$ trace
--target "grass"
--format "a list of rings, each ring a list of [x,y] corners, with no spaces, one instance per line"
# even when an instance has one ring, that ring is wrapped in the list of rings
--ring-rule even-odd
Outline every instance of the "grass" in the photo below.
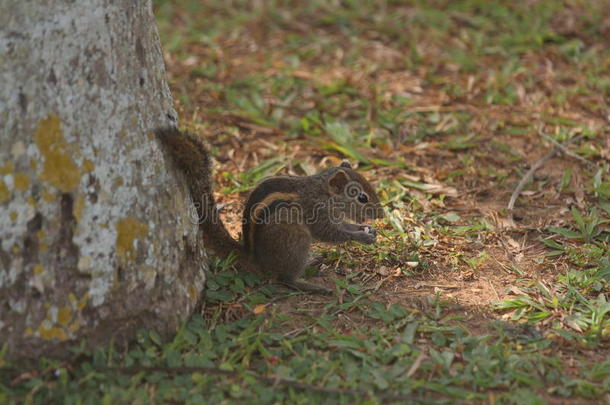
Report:
[[[450,403],[494,400],[500,403],[545,403],[538,392],[543,386],[549,395],[595,398],[606,392],[610,369],[610,362],[578,361],[566,374],[562,356],[551,349],[556,342],[532,326],[495,321],[486,334],[472,334],[453,304],[431,295],[418,310],[376,301],[374,294],[366,294],[360,285],[345,281],[337,282],[337,289],[347,291],[342,297],[329,300],[320,307],[287,308],[277,303],[296,294],[284,294],[250,276],[239,275],[221,264],[210,278],[206,316],[194,315],[177,333],[171,341],[165,342],[153,331],[141,331],[133,345],[117,353],[112,345],[90,352],[74,347],[74,362],[42,360],[37,373],[11,375],[13,383],[4,387],[4,398],[20,398],[25,403],[50,402],[73,403],[175,402],[196,403],[242,402],[251,403],[323,401],[327,403],[351,403],[355,400],[376,403],[391,401],[418,403]],[[236,301],[242,304],[233,315]]]
[[[430,1],[179,1],[155,0],[154,5],[166,57],[169,81],[183,125],[207,137],[217,158],[216,183],[232,233],[238,233],[240,198],[262,178],[278,173],[309,174],[346,157],[375,182],[386,209],[386,218],[376,224],[380,234],[376,245],[319,246],[324,258],[322,268],[310,270],[313,278],[336,290],[332,298],[291,293],[269,282],[235,271],[228,262],[218,262],[209,277],[204,309],[187,321],[171,340],[164,341],[153,331],[142,331],[128,348],[75,346],[72,357],[63,360],[41,359],[37,367],[26,368],[0,360],[0,403],[391,403],[478,403],[501,404],[598,403],[610,401],[610,207],[608,103],[610,96],[607,9],[604,1],[487,2],[482,0]],[[517,201],[512,225],[505,207],[515,186],[533,163],[555,146],[549,138],[561,143],[571,140],[568,149],[582,159],[560,154],[541,167]]]

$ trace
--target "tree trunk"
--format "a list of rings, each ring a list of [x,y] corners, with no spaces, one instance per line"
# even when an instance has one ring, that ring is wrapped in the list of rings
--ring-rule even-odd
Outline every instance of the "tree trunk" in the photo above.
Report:
[[[39,1],[3,0],[0,6],[0,342],[8,342],[9,359],[64,353],[70,340],[86,337],[91,344],[131,337],[136,329],[146,327],[170,334],[191,313],[203,288],[206,260],[195,221],[190,220],[191,205],[184,183],[170,174],[152,132],[159,127],[176,125],[176,116],[165,77],[165,71],[150,1],[74,0]]]

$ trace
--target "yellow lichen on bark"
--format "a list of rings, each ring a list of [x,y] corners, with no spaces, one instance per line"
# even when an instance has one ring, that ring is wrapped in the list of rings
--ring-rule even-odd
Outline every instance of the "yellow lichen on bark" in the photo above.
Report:
[[[70,307],[66,306],[65,306],[58,309],[57,320],[59,324],[64,325],[64,326],[68,324],[72,317],[72,312]]]
[[[80,327],[80,322],[78,321],[73,321],[68,327],[71,333],[75,333]]]
[[[27,190],[30,184],[30,179],[28,175],[24,173],[15,173],[14,178],[14,183],[15,189],[22,191],[23,191]]]
[[[0,166],[0,175],[5,175],[12,174],[14,170],[14,165],[12,161],[10,161],[5,164],[6,165]]]
[[[55,201],[56,196],[47,189],[46,188],[42,191],[41,196],[44,202],[49,203]]]
[[[95,168],[95,164],[91,160],[85,159],[82,166],[83,167],[83,171],[88,173],[89,172],[93,172],[93,171]]]
[[[0,179],[0,203],[4,203],[10,199],[11,194],[8,188],[4,182],[4,181]]]
[[[124,185],[124,181],[122,177],[116,177],[113,182],[112,189],[113,191]]]
[[[39,335],[42,339],[49,340],[54,339],[58,340],[63,341],[68,339],[68,335],[66,333],[63,329],[57,327],[53,327],[49,328],[40,327],[38,331]]]
[[[80,221],[82,217],[82,213],[86,203],[86,198],[82,195],[78,195],[75,202],[74,209],[74,215],[77,221]]]
[[[35,275],[42,275],[40,274],[44,273],[44,269],[42,265],[40,264],[36,264],[33,269]]]
[[[85,294],[82,299],[77,302],[77,309],[80,311],[82,311],[86,305],[89,298],[89,294]]]
[[[118,256],[125,261],[131,261],[135,259],[136,251],[135,253],[134,240],[146,237],[148,230],[148,226],[142,222],[132,218],[123,218],[117,222],[117,230],[116,251]]]
[[[80,171],[73,161],[70,156],[69,146],[64,139],[59,118],[55,115],[51,115],[46,119],[41,121],[35,133],[35,141],[44,159],[44,165],[40,177],[43,180],[56,187],[63,192],[69,192],[75,189],[78,185],[80,181]]]
[[[194,286],[190,285],[188,287],[188,291],[189,299],[194,302],[195,301],[196,301],[198,297],[198,293],[196,288]]]

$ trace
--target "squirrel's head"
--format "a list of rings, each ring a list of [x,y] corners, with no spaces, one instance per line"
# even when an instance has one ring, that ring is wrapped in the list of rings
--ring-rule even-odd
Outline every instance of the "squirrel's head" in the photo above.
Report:
[[[329,191],[332,197],[334,212],[342,214],[354,221],[361,222],[367,219],[383,218],[384,214],[379,199],[374,189],[368,181],[361,175],[354,170],[349,162],[345,160],[337,167],[330,169],[327,181]]]

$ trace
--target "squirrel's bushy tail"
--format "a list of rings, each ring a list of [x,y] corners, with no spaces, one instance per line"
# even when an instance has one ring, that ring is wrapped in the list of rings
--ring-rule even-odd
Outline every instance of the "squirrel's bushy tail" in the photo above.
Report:
[[[232,253],[236,254],[239,266],[249,269],[250,265],[244,256],[242,245],[229,234],[219,215],[213,192],[211,170],[211,157],[203,142],[194,135],[171,127],[156,130],[156,136],[163,148],[170,157],[173,163],[185,176],[193,202],[196,208],[200,228],[202,232],[205,245],[220,257],[226,257]]]

